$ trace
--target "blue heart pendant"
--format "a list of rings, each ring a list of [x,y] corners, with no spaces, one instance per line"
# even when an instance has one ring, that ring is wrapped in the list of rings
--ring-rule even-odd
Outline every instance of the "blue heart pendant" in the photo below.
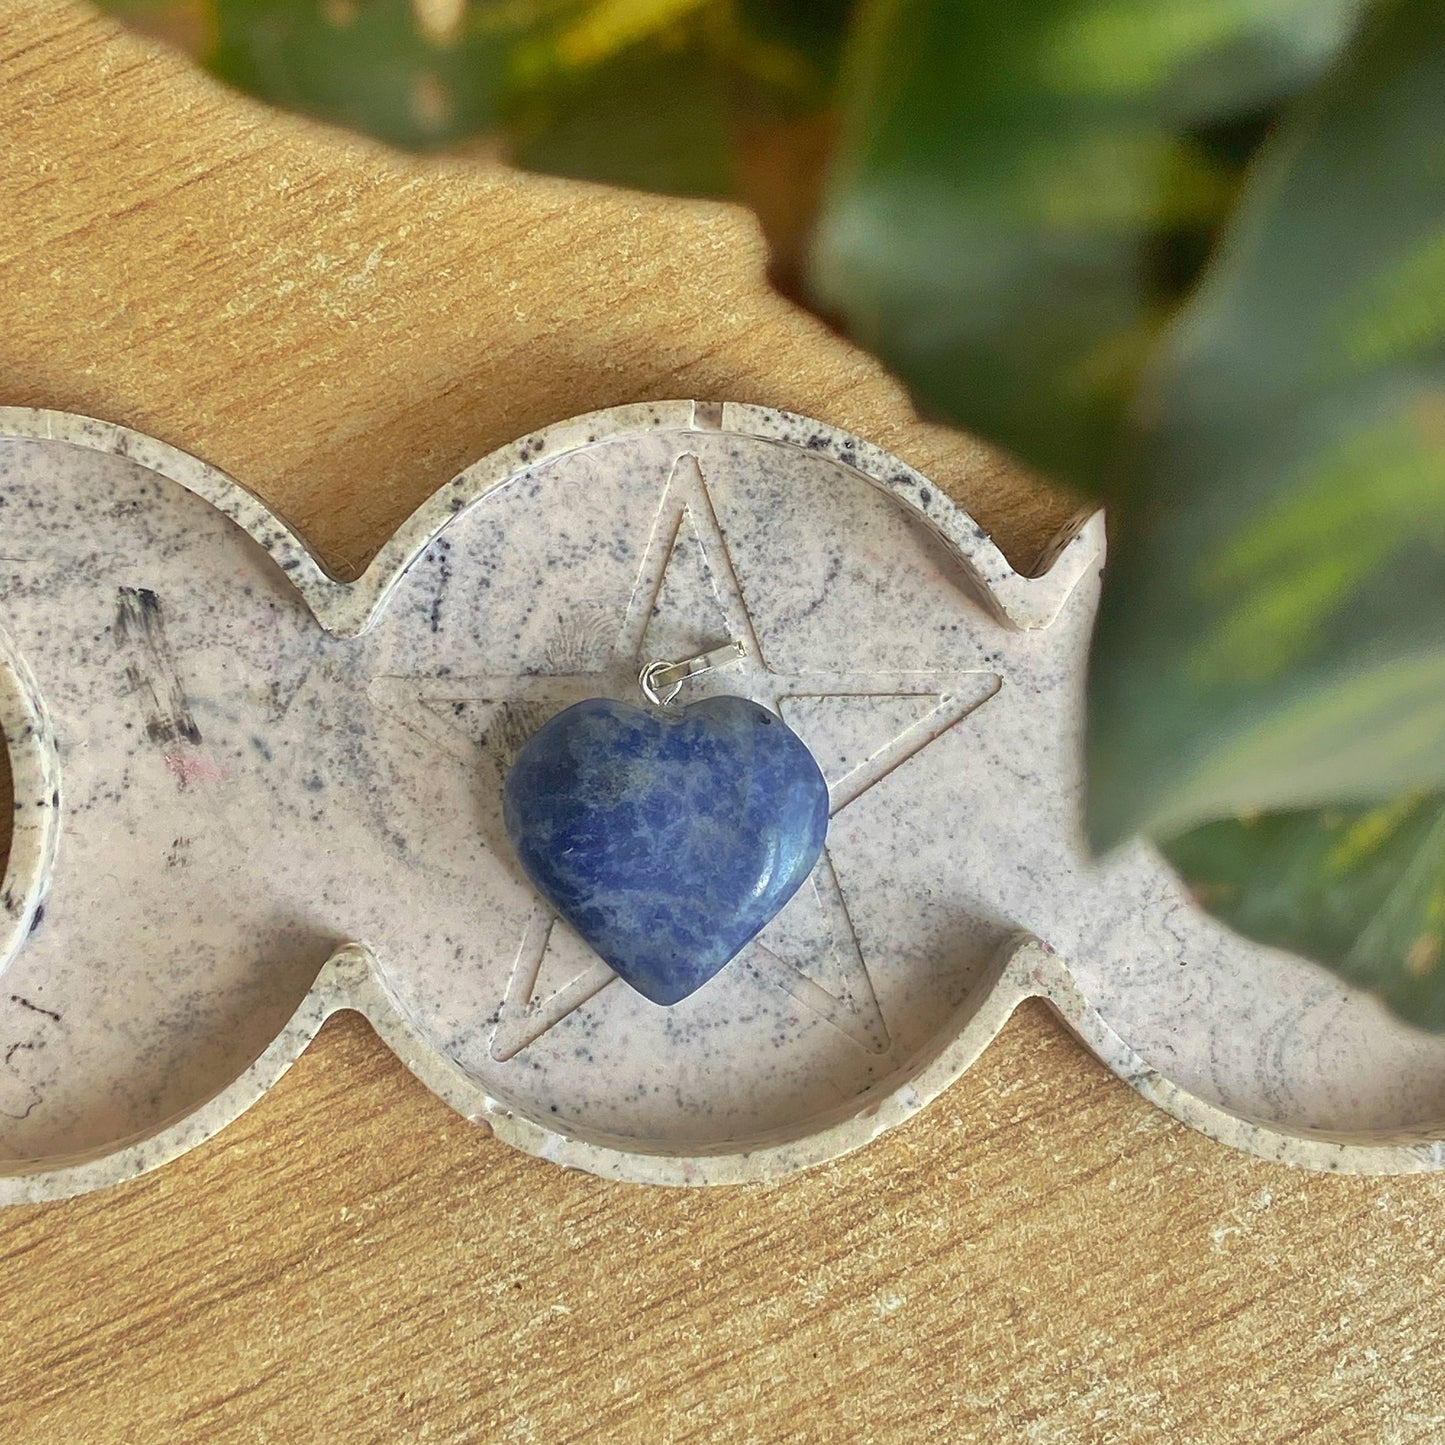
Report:
[[[524,744],[505,782],[504,813],[508,834],[526,874],[551,905],[626,982],[655,1003],[672,1005],[699,989],[764,928],[805,881],[821,852],[828,823],[828,787],[808,747],[775,714],[740,696],[719,696],[682,708],[642,708],[603,698],[588,699],[555,716]]]

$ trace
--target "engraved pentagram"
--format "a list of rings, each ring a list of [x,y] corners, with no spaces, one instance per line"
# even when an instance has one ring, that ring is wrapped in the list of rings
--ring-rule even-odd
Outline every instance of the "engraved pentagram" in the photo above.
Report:
[[[1000,681],[993,672],[780,672],[769,666],[697,456],[679,456],[665,487],[620,627],[603,610],[564,619],[542,672],[510,676],[380,676],[369,686],[372,700],[433,746],[471,769],[483,762],[495,770],[494,785],[485,786],[488,840],[501,838],[501,782],[518,746],[550,715],[586,697],[619,693],[648,661],[689,656],[736,638],[745,643],[745,658],[713,676],[713,689],[746,695],[778,712],[811,748],[830,787],[830,834],[839,816],[895,769],[933,742],[996,692]],[[831,852],[826,847],[807,885],[732,965],[830,1023],[868,1052],[885,1053],[891,1042]],[[489,1051],[498,1062],[510,1059],[618,979],[539,898],[519,938],[509,984],[498,1011]]]

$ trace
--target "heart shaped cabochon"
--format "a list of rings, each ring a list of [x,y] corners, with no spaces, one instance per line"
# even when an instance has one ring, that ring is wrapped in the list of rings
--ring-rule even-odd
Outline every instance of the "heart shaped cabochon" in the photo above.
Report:
[[[263,1094],[337,1008],[358,1008],[428,1087],[521,1149],[617,1179],[700,1184],[775,1176],[854,1148],[924,1105],[969,1065],[1024,996],[1044,996],[1107,1065],[1162,1108],[1232,1145],[1319,1168],[1389,1171],[1441,1166],[1445,1042],[1405,1030],[1374,1003],[1306,964],[1244,944],[1202,916],[1145,847],[1093,866],[1077,847],[1081,678],[1104,546],[1099,517],[1062,537],[1043,576],[1018,576],[977,526],[918,472],[859,439],[796,416],[741,405],[684,402],[620,408],[552,426],[473,465],[421,506],[354,584],[336,583],[258,499],[206,464],[123,428],[63,414],[0,409],[0,709],[15,782],[14,833],[0,916],[0,1202],[68,1195],[141,1173],[207,1138]],[[830,789],[828,842],[805,886],[736,961],[673,1009],[626,987],[540,899],[516,863],[502,827],[502,779],[518,748],[546,719],[586,696],[634,700],[639,661],[696,655],[740,636],[750,662],[690,685],[690,698],[738,693],[777,711],[812,749]]]
[[[738,696],[720,696],[686,706],[641,707],[607,698],[586,699],[552,718],[521,747],[504,783],[504,820],[519,863],[557,913],[624,981],[655,1002],[673,1006],[702,987],[779,913],[813,872],[825,840],[831,800],[827,784],[806,745],[769,709]]]

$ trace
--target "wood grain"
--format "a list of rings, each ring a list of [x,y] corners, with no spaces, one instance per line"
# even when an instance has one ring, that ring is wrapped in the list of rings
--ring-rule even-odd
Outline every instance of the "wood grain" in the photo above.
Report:
[[[274,1093],[218,1140],[157,1174],[96,1197],[0,1214],[0,1439],[10,1441],[1004,1441],[1433,1440],[1444,1435],[1445,1181],[1320,1179],[1230,1154],[1149,1109],[1031,1006],[1019,1015],[972,1073],[924,1116],[859,1155],[776,1187],[689,1194],[613,1186],[518,1156],[453,1116],[414,1082],[358,1020],[337,1020]],[[700,394],[783,405],[862,432],[928,470],[1026,563],[1069,509],[971,440],[920,424],[878,368],[766,291],[757,234],[744,213],[529,180],[456,162],[413,163],[244,103],[78,5],[0,2],[0,393],[6,401],[84,411],[145,429],[224,466],[289,516],[340,571],[355,570],[420,499],[465,462],[539,423],[623,400]]]

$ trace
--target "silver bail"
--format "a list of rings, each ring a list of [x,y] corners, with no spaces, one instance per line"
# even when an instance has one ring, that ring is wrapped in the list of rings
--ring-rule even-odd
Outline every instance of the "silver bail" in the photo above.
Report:
[[[643,667],[639,674],[639,685],[647,700],[657,706],[668,706],[677,696],[686,679],[744,660],[747,651],[744,639],[738,638],[709,652],[681,661],[654,661]]]

